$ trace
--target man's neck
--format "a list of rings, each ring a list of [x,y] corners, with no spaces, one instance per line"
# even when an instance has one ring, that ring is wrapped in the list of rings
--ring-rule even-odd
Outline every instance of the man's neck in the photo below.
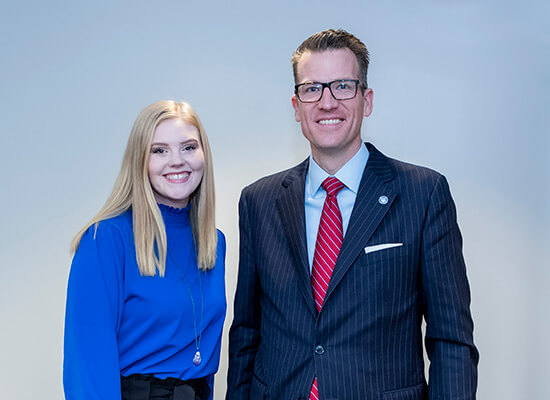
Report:
[[[318,165],[326,172],[330,175],[333,175],[341,169],[359,150],[363,144],[362,142],[358,142],[356,146],[351,147],[348,151],[336,150],[332,152],[322,151],[318,151],[312,147],[311,149],[313,158]]]

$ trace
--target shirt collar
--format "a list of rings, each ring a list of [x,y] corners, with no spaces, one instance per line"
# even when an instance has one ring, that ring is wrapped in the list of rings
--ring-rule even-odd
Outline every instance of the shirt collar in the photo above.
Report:
[[[369,153],[366,145],[362,145],[355,155],[333,175],[338,179],[350,190],[355,194],[357,194],[364,170],[368,161]],[[322,182],[330,175],[317,164],[310,154],[309,161],[309,171],[308,169],[309,184],[307,189],[311,197],[315,196],[321,187]]]

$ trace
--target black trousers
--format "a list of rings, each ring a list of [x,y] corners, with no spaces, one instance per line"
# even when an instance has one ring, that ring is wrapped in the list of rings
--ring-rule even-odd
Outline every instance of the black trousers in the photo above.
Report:
[[[184,381],[174,378],[160,379],[150,375],[133,374],[127,377],[121,376],[121,384],[122,400],[207,400],[211,392],[205,378],[195,379]]]

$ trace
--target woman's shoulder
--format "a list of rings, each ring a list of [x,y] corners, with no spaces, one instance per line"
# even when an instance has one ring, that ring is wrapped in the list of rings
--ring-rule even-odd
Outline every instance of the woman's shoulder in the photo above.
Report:
[[[115,216],[104,219],[95,224],[91,225],[83,237],[83,239],[104,241],[102,240],[111,240],[115,237],[118,237],[124,240],[124,238],[129,237],[133,238],[133,226],[131,209]]]
[[[216,260],[214,269],[216,269],[216,265],[220,267],[217,269],[225,270],[226,247],[226,239],[224,234],[221,230],[217,229],[217,233],[218,237],[217,243]]]
[[[217,231],[218,238],[218,242],[220,242],[221,241],[225,247],[226,240],[225,235],[220,229],[216,229]]]
[[[105,219],[98,223],[106,226],[117,227],[121,229],[126,229],[128,228],[132,229],[133,220],[132,213],[131,208],[118,215]]]
[[[83,235],[74,254],[71,266],[71,275],[83,277],[84,280],[95,274],[104,276],[109,275],[109,279],[120,280],[127,257],[134,254],[134,245],[131,213],[125,212],[119,215],[108,218],[90,226]]]

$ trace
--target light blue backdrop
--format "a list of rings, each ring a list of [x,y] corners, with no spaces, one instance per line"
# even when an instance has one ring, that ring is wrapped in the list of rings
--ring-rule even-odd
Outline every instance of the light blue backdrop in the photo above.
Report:
[[[0,383],[3,398],[32,399],[60,399],[63,325],[66,282],[70,261],[68,246],[73,234],[101,207],[114,182],[132,122],[143,106],[161,99],[188,100],[200,114],[212,144],[216,172],[218,225],[228,236],[227,279],[228,301],[232,305],[237,266],[237,200],[242,187],[263,175],[289,167],[307,157],[308,148],[294,120],[290,99],[293,84],[289,59],[296,46],[308,35],[329,27],[344,28],[366,41],[373,58],[368,81],[375,91],[374,114],[366,121],[363,136],[389,155],[437,169],[448,177],[457,204],[471,286],[476,341],[481,353],[479,399],[550,399],[547,371],[550,352],[547,338],[550,327],[549,315],[550,171],[549,164],[550,8],[545,1],[325,1],[285,0],[276,2],[104,1],[85,2],[53,1],[2,1],[0,16],[0,96],[2,147],[1,167],[0,252],[2,256],[0,354]],[[227,330],[233,314],[230,305],[224,338],[224,350],[217,380],[216,399],[224,397],[227,362]]]

